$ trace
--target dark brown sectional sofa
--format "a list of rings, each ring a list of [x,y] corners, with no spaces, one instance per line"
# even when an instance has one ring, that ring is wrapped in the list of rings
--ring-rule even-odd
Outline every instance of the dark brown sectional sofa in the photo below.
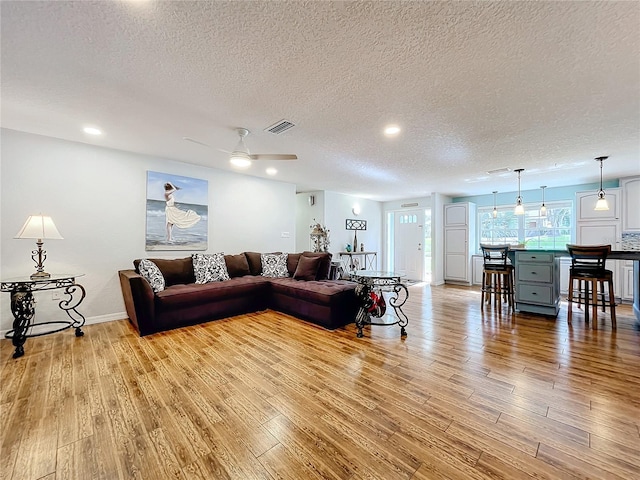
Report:
[[[289,277],[277,278],[262,276],[261,254],[256,252],[246,252],[236,255],[225,255],[225,261],[230,279],[202,284],[195,283],[192,257],[176,259],[151,259],[161,271],[167,288],[155,294],[147,280],[138,273],[139,260],[134,261],[135,269],[118,271],[127,313],[130,321],[142,336],[154,333],[236,315],[270,309],[289,314],[329,329],[335,329],[354,321],[359,305],[355,293],[355,282],[328,279],[331,259],[331,253],[302,252],[288,255],[287,266]],[[315,277],[304,280],[293,278],[300,259],[302,257],[321,257]]]

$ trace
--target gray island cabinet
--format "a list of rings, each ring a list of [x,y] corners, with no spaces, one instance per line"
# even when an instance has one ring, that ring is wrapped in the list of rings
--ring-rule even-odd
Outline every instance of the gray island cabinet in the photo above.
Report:
[[[519,250],[515,249],[509,252],[509,257],[515,267],[516,310],[520,311],[552,316],[557,316],[560,306],[560,289],[559,258],[569,256],[567,250]],[[636,318],[638,328],[640,328],[640,250],[614,250],[608,255],[607,260],[625,260],[633,262],[633,277],[630,281],[633,292],[633,311]]]
[[[515,259],[516,307],[518,311],[534,313],[552,316],[557,316],[560,304],[560,277],[559,258],[553,252],[535,251],[515,251]]]

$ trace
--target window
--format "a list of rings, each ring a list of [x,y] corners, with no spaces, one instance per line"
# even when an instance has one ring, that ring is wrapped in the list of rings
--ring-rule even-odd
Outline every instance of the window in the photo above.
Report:
[[[571,234],[573,227],[573,208],[572,201],[547,202],[547,216],[542,218],[539,214],[539,205],[525,205],[525,214],[520,216],[514,214],[514,206],[499,206],[497,218],[493,218],[493,206],[478,207],[479,243],[488,244],[515,244],[524,243],[528,248],[543,249],[565,249],[567,243],[572,243]]]

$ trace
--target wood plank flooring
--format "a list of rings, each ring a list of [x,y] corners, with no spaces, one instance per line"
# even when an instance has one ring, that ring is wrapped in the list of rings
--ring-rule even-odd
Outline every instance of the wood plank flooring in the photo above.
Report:
[[[0,340],[0,478],[5,479],[401,479],[576,478],[625,479],[640,478],[640,338],[629,306],[618,307],[618,331],[611,331],[609,314],[600,314],[598,331],[585,326],[581,312],[575,313],[571,329],[566,322],[566,303],[557,319],[481,308],[478,288],[410,286],[408,336],[401,340],[398,327],[366,327],[365,338],[357,339],[354,325],[331,332],[274,311],[247,315],[140,338],[125,320],[88,326],[84,337],[76,338],[71,330],[26,341],[24,358],[12,359],[13,348],[8,340]]]

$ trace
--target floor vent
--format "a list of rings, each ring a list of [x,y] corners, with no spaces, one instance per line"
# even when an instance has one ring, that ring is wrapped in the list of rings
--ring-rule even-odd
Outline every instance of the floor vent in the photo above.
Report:
[[[294,127],[296,125],[291,122],[284,120],[282,120],[270,126],[265,129],[265,131],[278,135]]]

